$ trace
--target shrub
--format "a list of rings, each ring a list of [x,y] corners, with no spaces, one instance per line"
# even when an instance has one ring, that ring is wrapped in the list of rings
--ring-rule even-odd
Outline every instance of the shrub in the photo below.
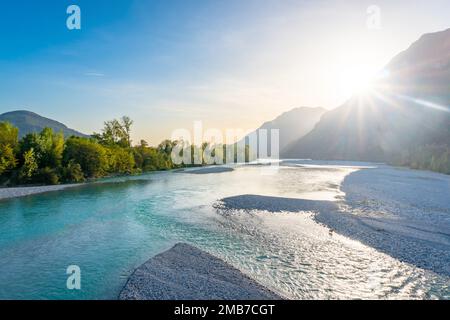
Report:
[[[70,161],[67,166],[62,169],[61,175],[63,182],[70,183],[80,183],[85,181],[84,173],[83,172],[81,166],[73,161]]]
[[[45,168],[39,169],[35,177],[35,182],[40,184],[51,185],[55,185],[59,184],[59,178],[57,174],[53,169],[46,167]]]

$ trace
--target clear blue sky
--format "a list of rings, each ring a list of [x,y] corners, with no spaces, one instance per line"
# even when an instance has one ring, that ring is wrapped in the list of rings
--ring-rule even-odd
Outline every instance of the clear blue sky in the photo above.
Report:
[[[208,127],[251,129],[291,108],[304,105],[334,108],[347,99],[352,81],[343,81],[347,85],[340,89],[342,74],[357,66],[369,66],[368,71],[382,68],[392,56],[404,49],[422,34],[450,27],[450,2],[446,0],[408,1],[378,1],[224,0],[71,0],[44,0],[34,1],[15,0],[1,3],[0,11],[0,112],[27,109],[63,122],[76,129],[89,133],[100,130],[103,121],[126,114],[132,117],[136,124],[135,139],[144,138],[155,144],[179,127],[191,127],[193,120],[203,120]],[[66,28],[66,8],[71,4],[79,4],[82,14],[82,30],[70,31]],[[382,10],[381,30],[371,31],[366,28],[367,7],[376,2]]]

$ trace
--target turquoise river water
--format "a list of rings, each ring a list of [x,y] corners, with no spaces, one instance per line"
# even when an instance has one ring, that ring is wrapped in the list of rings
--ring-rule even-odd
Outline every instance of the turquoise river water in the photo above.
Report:
[[[174,172],[155,173],[136,177],[110,179],[103,182],[76,187],[60,191],[0,201],[0,299],[115,299],[133,270],[152,256],[168,249],[177,242],[189,242],[223,259],[263,284],[290,298],[302,299],[393,298],[448,298],[449,278],[399,261],[361,243],[336,234],[331,236],[328,228],[315,222],[312,212],[284,213],[253,212],[249,214],[238,210],[232,215],[221,214],[213,205],[221,198],[245,194],[251,194],[330,201],[344,201],[344,195],[340,190],[340,185],[346,176],[357,170],[353,167],[322,167],[300,168],[293,166],[283,166],[274,174],[263,173],[258,166],[237,167],[233,172],[210,174],[193,174]],[[77,264],[81,270],[81,290],[68,290],[66,286],[66,267]]]

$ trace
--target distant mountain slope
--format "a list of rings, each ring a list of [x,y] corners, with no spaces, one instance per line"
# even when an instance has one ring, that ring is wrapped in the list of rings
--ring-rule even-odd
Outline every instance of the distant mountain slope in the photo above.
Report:
[[[450,163],[450,29],[423,36],[406,50],[395,57],[385,68],[387,76],[375,83],[373,92],[367,95],[355,96],[343,105],[325,114],[315,128],[309,133],[289,146],[281,156],[291,158],[302,158],[352,160],[385,161],[415,166],[415,162],[429,162],[429,167],[433,161]],[[450,166],[436,170],[450,173]]]
[[[59,122],[41,116],[33,112],[20,110],[21,111],[14,111],[5,113],[0,115],[0,122],[6,121],[11,123],[19,129],[19,137],[22,137],[29,133],[38,132],[42,131],[46,127],[52,128],[56,132],[63,131],[65,137],[73,136],[88,137],[84,134],[69,128],[65,125]]]
[[[281,152],[284,149],[291,143],[302,137],[314,128],[314,126],[320,121],[321,116],[327,111],[323,108],[318,107],[314,108],[304,107],[298,107],[282,114],[273,120],[265,123],[259,128],[252,133],[257,133],[263,129],[267,130],[267,136],[270,143],[270,130],[275,129],[279,129],[279,148]]]

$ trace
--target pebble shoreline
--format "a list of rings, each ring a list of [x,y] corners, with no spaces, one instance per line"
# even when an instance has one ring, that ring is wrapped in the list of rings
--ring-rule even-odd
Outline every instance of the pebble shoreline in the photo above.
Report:
[[[80,185],[78,184],[68,184],[66,185],[45,186],[31,187],[18,187],[4,188],[0,188],[0,200],[22,197],[37,194],[56,191],[60,191],[65,189],[75,187]]]
[[[222,260],[191,245],[183,243],[179,243],[169,250],[153,257],[138,268],[129,278],[119,296],[119,300],[283,300],[281,296],[253,280]]]

